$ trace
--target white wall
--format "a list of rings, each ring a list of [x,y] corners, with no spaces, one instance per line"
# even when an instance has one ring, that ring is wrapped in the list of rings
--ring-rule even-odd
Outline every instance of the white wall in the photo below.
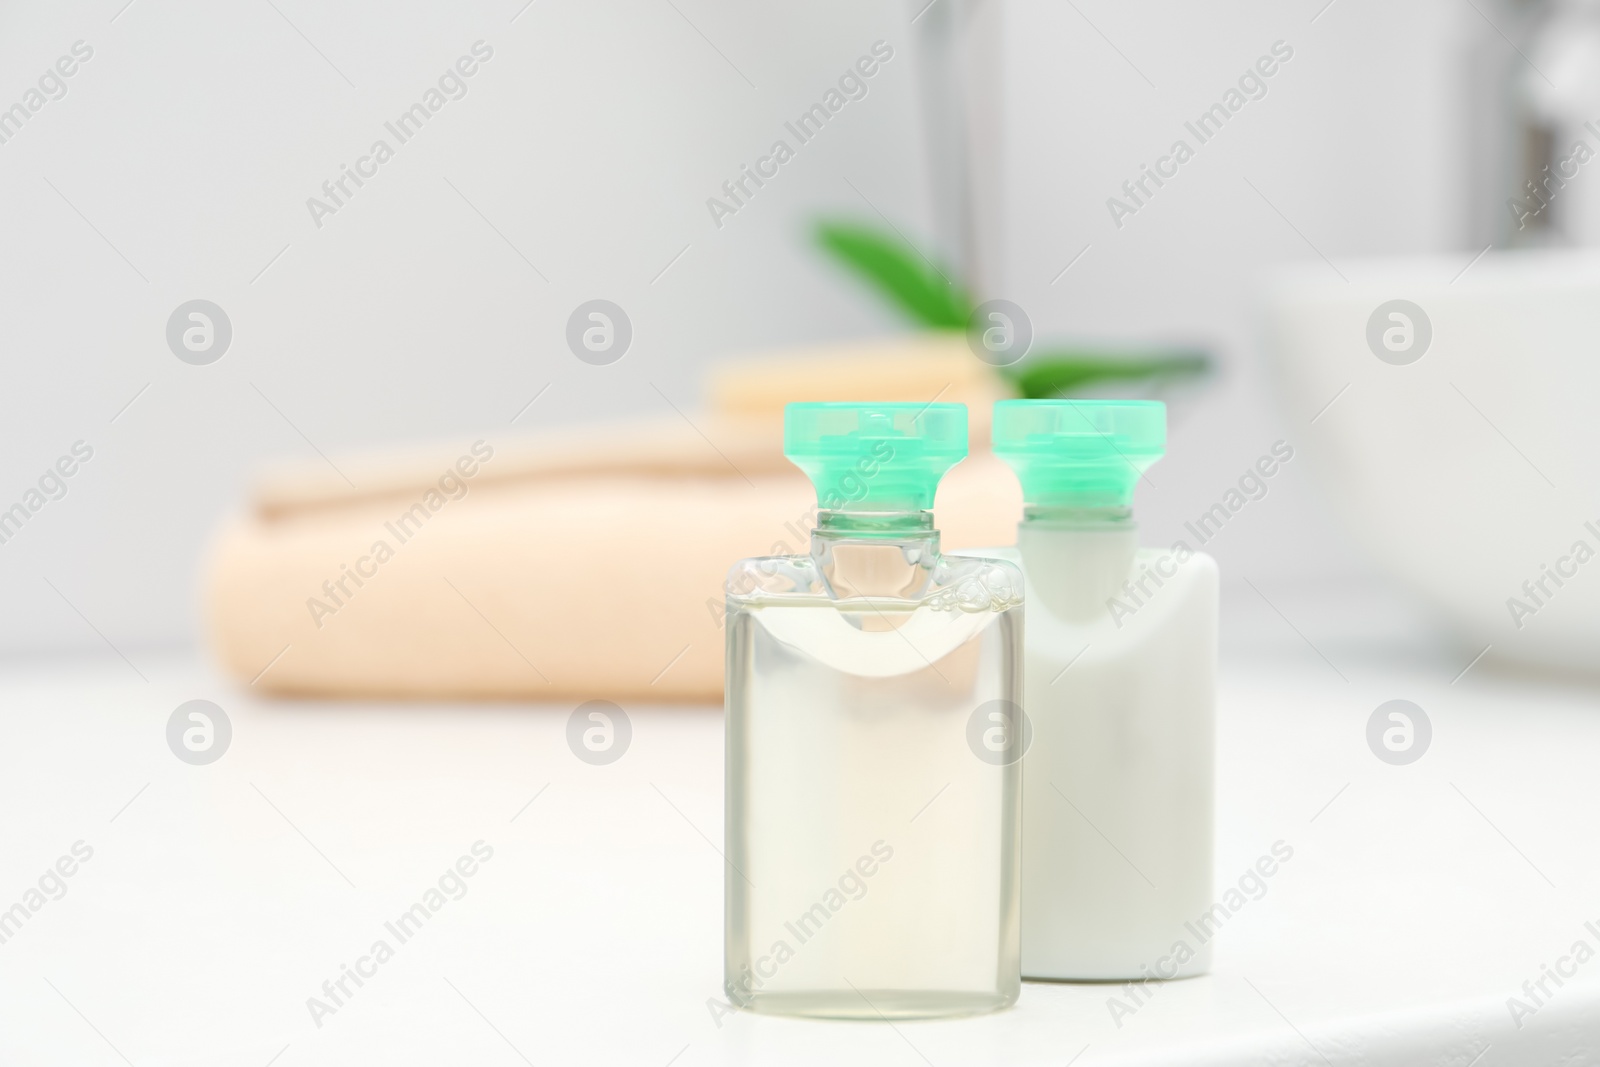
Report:
[[[1278,411],[1254,332],[1254,287],[1278,262],[1329,259],[1332,263],[1362,255],[1465,249],[1469,218],[1462,167],[1470,141],[1460,103],[1465,51],[1490,30],[1468,6],[1438,0],[1281,3],[1118,3],[1017,0],[1007,11],[1006,193],[993,208],[1004,232],[1004,269],[994,286],[1030,310],[1038,334],[1131,343],[1154,338],[1207,343],[1221,355],[1221,375],[1205,392],[1180,399],[1173,409],[1169,456],[1152,470],[1138,501],[1148,537],[1161,542],[1184,535],[1182,523],[1210,507],[1275,440],[1295,441],[1315,411]],[[1371,575],[1317,495],[1304,460],[1273,477],[1267,499],[1252,505],[1209,546],[1236,581],[1340,583]],[[1265,96],[1248,102],[1204,145],[1186,128],[1280,40],[1294,53],[1265,82]],[[1181,138],[1196,152],[1135,214],[1114,222],[1106,201]],[[1065,276],[1059,273],[1086,247],[1090,248]]]
[[[925,213],[907,15],[899,4],[856,0],[754,7],[722,0],[630,0],[604,4],[549,0],[433,4],[146,0],[0,6],[0,106],[8,106],[80,38],[94,55],[0,150],[0,198],[7,210],[0,264],[0,509],[19,499],[45,468],[82,438],[95,456],[0,552],[0,649],[100,644],[93,630],[47,583],[118,645],[181,641],[193,636],[196,560],[216,519],[242,497],[247,476],[265,457],[317,457],[302,435],[324,452],[501,427],[546,383],[555,383],[518,425],[538,425],[614,412],[665,412],[650,382],[688,406],[706,361],[762,346],[893,328],[894,319],[858,294],[813,251],[807,225],[820,212],[870,213],[845,179],[914,231]],[[878,38],[900,47],[869,88],[719,231],[704,201],[761,153]],[[480,38],[495,52],[452,100],[319,230],[305,204]],[[636,328],[632,351],[611,368],[579,364],[562,340],[568,313],[593,296],[622,304]],[[230,351],[212,366],[184,365],[165,346],[166,319],[179,303],[200,296],[221,305],[235,328]]]
[[[92,4],[11,3],[0,8],[0,107],[10,106],[78,39],[95,54],[0,150],[0,190],[7,221],[0,253],[0,507],[8,506],[80,438],[95,455],[0,553],[0,650],[64,647],[182,642],[193,637],[196,555],[260,461],[501,427],[546,383],[554,383],[522,425],[663,409],[651,383],[688,405],[707,362],[763,346],[892,330],[896,323],[815,254],[806,227],[820,213],[876,217],[850,183],[910,235],[929,237],[909,5],[887,0],[752,4],[721,0],[423,4],[97,0]],[[1443,0],[1340,0],[1311,24],[1321,2],[1216,4],[1014,0],[1004,10],[1003,195],[983,207],[1003,252],[990,285],[1030,309],[1043,337],[1201,340],[1223,357],[1220,380],[1176,410],[1172,449],[1140,501],[1152,536],[1167,538],[1308,412],[1275,413],[1252,348],[1249,281],[1258,270],[1315,253],[1247,184],[1251,180],[1326,256],[1457,248],[1465,226],[1455,167],[1454,54],[1475,15]],[[1216,548],[1267,580],[1361,573],[1299,469]],[[863,100],[852,104],[734,218],[714,228],[704,202],[880,38],[898,48]],[[1147,208],[1115,229],[1103,202],[1280,38],[1296,55]],[[454,100],[319,229],[305,204],[480,38],[495,51]],[[586,367],[562,343],[567,314],[593,296],[621,303],[635,323],[634,350],[613,367]],[[230,352],[210,367],[182,364],[165,346],[165,322],[177,304],[200,296],[224,307],[235,330]],[[1059,283],[1050,281],[1086,243],[1093,247]]]

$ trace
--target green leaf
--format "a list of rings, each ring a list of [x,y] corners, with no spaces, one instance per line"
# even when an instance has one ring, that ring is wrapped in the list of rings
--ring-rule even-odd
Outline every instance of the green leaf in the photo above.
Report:
[[[971,310],[970,298],[948,275],[913,246],[894,235],[852,223],[824,221],[817,226],[817,238],[822,247],[887,297],[920,326],[936,329],[966,329]]]
[[[820,246],[924,328],[966,331],[973,309],[970,295],[935,263],[898,235],[868,226],[836,220],[819,222],[816,233]],[[1040,399],[1073,396],[1092,385],[1115,381],[1170,380],[1201,376],[1211,369],[1209,355],[1193,350],[1114,352],[1060,349],[1039,352],[1015,367],[998,369],[1023,398]]]
[[[1089,385],[1103,382],[1149,379],[1179,379],[1204,375],[1210,368],[1210,359],[1205,353],[1193,351],[1117,355],[1069,350],[1058,350],[1032,356],[1017,366],[1003,369],[1002,373],[1025,399],[1049,399],[1075,395]]]

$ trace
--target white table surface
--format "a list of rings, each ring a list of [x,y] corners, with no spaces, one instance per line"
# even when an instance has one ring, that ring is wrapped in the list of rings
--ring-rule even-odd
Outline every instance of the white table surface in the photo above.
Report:
[[[1281,838],[1295,855],[1224,929],[1211,976],[1165,985],[1119,1028],[1106,1005],[1118,986],[1027,983],[1015,1009],[976,1019],[895,1024],[814,1022],[739,1015],[716,1024],[706,1002],[720,996],[722,729],[719,710],[634,706],[632,748],[614,765],[594,768],[575,759],[563,740],[570,707],[349,704],[264,701],[187,659],[134,656],[144,680],[119,658],[12,663],[0,671],[0,908],[9,907],[80,838],[94,854],[0,951],[0,1064],[636,1064],[646,1067],[727,1063],[1352,1064],[1520,1065],[1593,1062],[1600,1053],[1600,958],[1589,963],[1518,1029],[1505,1001],[1581,937],[1600,948],[1600,891],[1595,821],[1600,807],[1600,700],[1592,689],[1475,669],[1452,685],[1446,663],[1341,664],[1340,674],[1303,648],[1273,656],[1227,656],[1220,689],[1218,892]],[[494,848],[460,900],[451,900],[334,1014],[314,1025],[306,1001],[353,962],[477,840]],[[1430,752],[1410,767],[1384,765],[1365,747],[1365,722],[1377,704],[1398,696],[1421,704],[1435,727]],[[177,704],[201,696],[224,706],[235,728],[230,750],[212,766],[186,766],[166,748],[165,723]]]

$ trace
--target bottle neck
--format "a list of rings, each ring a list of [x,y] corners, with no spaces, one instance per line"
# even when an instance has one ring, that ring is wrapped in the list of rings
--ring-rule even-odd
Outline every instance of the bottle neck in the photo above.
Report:
[[[812,534],[811,555],[831,595],[838,599],[856,596],[916,597],[926,588],[939,557],[940,539],[930,511],[860,512],[820,511]]]
[[[1114,530],[1134,527],[1131,507],[1121,506],[1106,506],[1084,507],[1065,505],[1030,504],[1025,504],[1023,526],[1041,529],[1076,530]]]
[[[1028,505],[1018,529],[1018,549],[1034,595],[1060,619],[1089,620],[1105,612],[1107,600],[1116,595],[1132,571],[1137,545],[1137,529],[1129,507],[1078,508]]]
[[[880,538],[890,540],[904,539],[921,540],[931,537],[937,538],[932,512],[916,510],[875,512],[832,511],[822,510],[817,513],[817,525],[813,532],[814,537],[855,540]]]

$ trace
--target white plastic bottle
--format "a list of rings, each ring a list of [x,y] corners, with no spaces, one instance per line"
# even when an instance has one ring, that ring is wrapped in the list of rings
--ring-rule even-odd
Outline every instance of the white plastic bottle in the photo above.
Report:
[[[1005,401],[995,406],[994,451],[1017,472],[1027,504],[1014,556],[1025,572],[1028,609],[1023,705],[1033,736],[1023,761],[1022,966],[1024,977],[1050,979],[1170,978],[1202,973],[1210,966],[1212,928],[1200,922],[1212,902],[1214,717],[1219,572],[1213,560],[1181,543],[1168,550],[1138,548],[1130,504],[1139,475],[1165,451],[1165,407],[1151,401]]]

